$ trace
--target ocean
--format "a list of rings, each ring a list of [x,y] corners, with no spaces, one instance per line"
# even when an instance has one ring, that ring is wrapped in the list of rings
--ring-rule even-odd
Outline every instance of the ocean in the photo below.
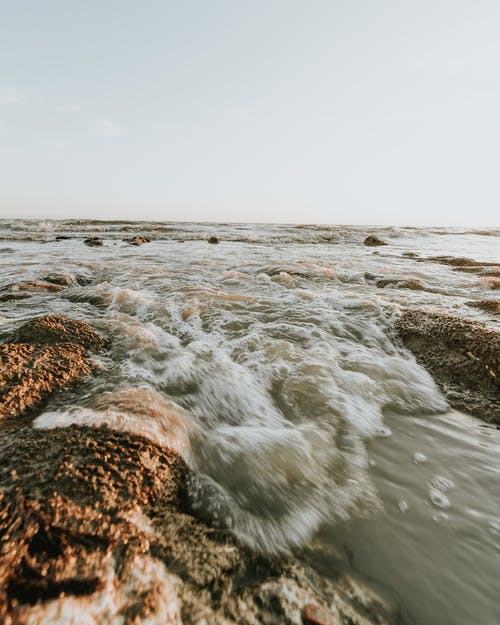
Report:
[[[499,262],[500,229],[414,228],[344,226],[143,222],[0,220],[0,339],[35,316],[51,314],[85,320],[112,338],[110,349],[96,358],[100,372],[84,384],[60,393],[33,422],[35,428],[63,427],[71,424],[109,427],[139,435],[179,452],[198,477],[191,486],[198,510],[213,523],[230,530],[250,549],[271,556],[307,549],[322,558],[322,571],[328,576],[328,551],[333,548],[351,568],[397,598],[407,625],[497,625],[500,621],[498,575],[500,568],[500,432],[495,425],[451,408],[433,379],[399,340],[394,324],[405,310],[422,309],[450,314],[500,328],[493,308],[474,306],[479,302],[499,300],[499,271],[487,268]],[[45,287],[54,274],[65,276],[61,290]],[[362,244],[368,235],[379,237],[387,245],[369,246]],[[139,234],[151,241],[136,247],[125,240]],[[102,238],[102,245],[90,246],[83,241],[90,237]],[[482,266],[451,261],[465,256]]]

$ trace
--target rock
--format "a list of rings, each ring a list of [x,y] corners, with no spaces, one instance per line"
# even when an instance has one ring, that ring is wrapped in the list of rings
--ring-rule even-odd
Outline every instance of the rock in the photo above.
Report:
[[[31,280],[10,284],[0,289],[0,302],[14,301],[29,298],[35,292],[39,292],[43,291],[50,292],[57,292],[61,290],[62,286],[57,284],[53,284],[44,280]]]
[[[137,246],[141,245],[145,243],[149,243],[151,239],[148,239],[142,236],[135,236],[132,238],[128,239],[124,239],[124,241],[129,243],[131,245]]]
[[[131,433],[77,426],[44,430],[18,419],[4,421],[0,432],[0,621],[6,625],[29,623],[60,625],[81,621],[82,614],[89,625],[120,622],[128,625],[157,622],[165,625],[215,623],[251,625],[280,622],[301,625],[304,615],[313,623],[364,625],[395,625],[400,621],[396,604],[383,600],[367,586],[344,572],[327,579],[297,560],[267,560],[249,553],[228,531],[215,528],[186,513],[186,485],[195,484],[198,490],[191,505],[201,502],[206,512],[206,498],[214,497],[217,509],[226,514],[231,501],[222,499],[219,486],[204,479],[197,479],[177,453]],[[43,393],[52,393],[66,383],[91,369],[86,350],[98,349],[106,342],[87,324],[62,317],[45,317],[21,326],[2,346],[9,362],[0,366],[0,388],[8,392],[1,395],[0,406],[10,414],[20,414],[26,407],[36,409]],[[115,412],[123,408],[128,416],[137,408],[143,419],[149,406],[112,393],[111,403]],[[26,406],[31,400],[31,394],[38,394],[38,401]]]
[[[68,286],[76,284],[78,282],[76,277],[72,274],[54,273],[50,273],[43,278],[44,281],[53,284],[63,286]]]
[[[72,236],[64,235],[59,235],[55,237],[55,241],[59,241],[72,239],[73,238]]]
[[[30,298],[31,296],[30,294],[24,293],[25,294],[17,293],[6,293],[8,294],[0,295],[0,302],[4,302],[20,300]]]
[[[59,285],[48,282],[44,280],[28,280],[16,283],[10,284],[3,288],[2,291],[18,292],[19,291],[43,291],[56,292],[60,291],[62,287]]]
[[[339,623],[338,619],[333,619],[331,614],[323,607],[317,604],[306,604],[303,609],[302,614],[302,618],[303,622],[307,625],[327,625],[334,624],[334,622]]]
[[[378,288],[387,288],[385,287],[401,289],[422,290],[427,290],[426,286],[421,280],[414,278],[409,279],[397,278],[386,278],[382,279],[378,279],[374,282]]]
[[[376,236],[370,235],[364,241],[364,245],[369,246],[378,246],[387,245],[387,243]]]
[[[482,323],[470,321],[449,315],[419,310],[405,312],[396,325],[405,345],[414,353],[418,362],[429,370],[452,406],[488,421],[500,422],[500,332]]]
[[[0,346],[0,418],[32,415],[58,390],[83,378],[95,370],[96,366],[88,357],[89,351],[96,351],[105,345],[104,339],[94,331],[90,325],[84,322],[71,320],[64,317],[43,317],[24,324]]]
[[[491,290],[496,290],[500,289],[500,278],[494,277],[481,277],[475,284],[479,286],[487,288]]]
[[[219,242],[219,241],[218,237],[214,236],[210,236],[208,239],[208,243],[211,244],[218,244]]]
[[[466,302],[467,305],[471,307],[477,308],[485,312],[490,313],[494,315],[500,315],[500,300],[492,300],[486,299],[488,300],[482,300]]]
[[[98,237],[89,237],[91,238],[84,239],[84,243],[89,246],[103,246],[103,239]]]
[[[84,614],[86,623],[95,625],[114,622],[194,625],[202,622],[251,625],[280,622],[301,625],[303,613],[316,620],[327,615],[331,620],[308,622],[347,623],[354,625],[394,625],[399,621],[394,606],[376,600],[364,586],[341,577],[330,582],[297,561],[266,561],[242,549],[230,534],[212,528],[182,510],[182,482],[190,470],[178,455],[133,435],[108,430],[73,427],[51,430],[9,426],[0,430],[0,448],[4,460],[0,466],[0,540],[3,557],[0,566],[0,621],[7,624],[26,622],[61,625]]]
[[[414,252],[408,251],[402,253],[402,256],[408,258],[418,258],[419,256],[419,254]]]

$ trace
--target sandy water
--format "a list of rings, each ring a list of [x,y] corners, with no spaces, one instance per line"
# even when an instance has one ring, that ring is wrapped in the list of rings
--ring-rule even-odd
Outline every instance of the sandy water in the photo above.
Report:
[[[437,255],[465,256],[484,261],[498,261],[499,231],[388,229],[346,227],[0,221],[0,288],[60,271],[75,279],[73,284],[57,294],[34,290],[29,299],[0,303],[0,333],[5,334],[34,315],[53,313],[87,319],[114,337],[110,353],[100,357],[101,371],[88,385],[62,394],[36,421],[36,427],[55,427],[74,423],[111,426],[146,436],[161,444],[176,447],[198,474],[190,489],[194,507],[211,521],[231,528],[243,541],[264,552],[286,552],[318,541],[338,547],[352,567],[396,594],[407,623],[460,625],[472,622],[489,625],[500,622],[498,575],[500,571],[500,431],[474,418],[451,411],[431,378],[394,338],[393,323],[404,307],[421,307],[450,312],[498,326],[494,318],[465,304],[471,301],[499,296],[477,275],[453,271],[452,267],[423,259]],[[426,290],[376,288],[377,278],[419,279]],[[375,233],[390,244],[377,249],[361,245],[366,235]],[[134,248],[121,240],[140,232],[153,242]],[[104,236],[104,247],[88,248],[81,240],[87,236]],[[220,245],[208,245],[206,237],[219,235]],[[60,235],[75,237],[56,242]]]

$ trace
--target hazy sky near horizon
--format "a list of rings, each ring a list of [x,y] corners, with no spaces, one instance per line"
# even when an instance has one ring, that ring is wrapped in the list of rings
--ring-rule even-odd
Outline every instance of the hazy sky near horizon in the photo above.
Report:
[[[0,217],[14,217],[311,222],[333,223],[500,226],[500,0],[251,0],[144,0],[61,0],[0,2]]]

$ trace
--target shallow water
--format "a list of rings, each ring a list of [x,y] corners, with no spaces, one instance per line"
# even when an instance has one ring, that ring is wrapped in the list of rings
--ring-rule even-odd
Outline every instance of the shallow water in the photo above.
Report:
[[[230,527],[243,541],[264,552],[282,552],[309,544],[314,538],[345,547],[353,566],[398,595],[407,623],[460,625],[472,622],[490,625],[500,622],[496,597],[500,555],[500,432],[472,418],[451,411],[431,378],[394,337],[393,323],[404,307],[427,307],[499,325],[493,317],[465,304],[470,301],[499,297],[481,278],[426,259],[438,255],[467,256],[481,261],[498,262],[498,229],[476,233],[439,229],[131,223],[0,221],[0,288],[60,271],[74,278],[74,284],[54,294],[30,289],[31,298],[0,303],[0,332],[4,334],[34,315],[52,313],[87,319],[114,337],[110,353],[100,357],[101,373],[84,387],[63,393],[35,422],[36,427],[55,427],[74,423],[109,426],[147,436],[159,444],[176,447],[199,475],[190,487],[193,507],[214,522]],[[420,280],[424,290],[375,286],[379,278]],[[375,234],[390,244],[376,249],[361,245],[366,235]],[[154,240],[136,248],[121,240],[139,233]],[[104,247],[88,248],[81,240],[87,236],[103,236]],[[207,236],[220,236],[220,245],[207,245]],[[55,242],[57,235],[76,237]]]

